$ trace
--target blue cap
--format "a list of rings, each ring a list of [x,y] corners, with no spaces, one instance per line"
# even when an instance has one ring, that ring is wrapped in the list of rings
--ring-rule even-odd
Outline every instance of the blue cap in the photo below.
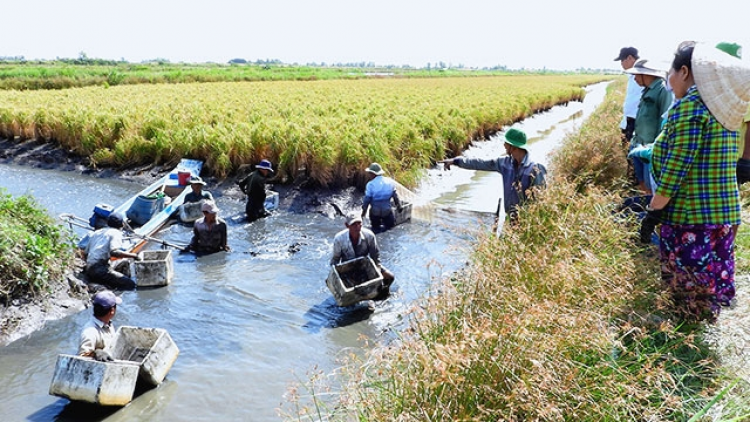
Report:
[[[99,292],[95,294],[92,301],[94,305],[99,305],[105,308],[111,308],[118,304],[122,303],[122,299],[114,294],[113,292],[108,290],[104,290]]]
[[[124,226],[124,218],[121,214],[112,212],[108,217],[107,223],[109,227],[120,228]]]

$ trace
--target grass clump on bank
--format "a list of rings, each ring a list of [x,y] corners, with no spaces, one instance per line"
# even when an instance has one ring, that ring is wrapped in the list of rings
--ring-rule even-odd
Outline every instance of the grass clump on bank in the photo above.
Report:
[[[462,151],[473,139],[485,139],[505,126],[558,104],[582,98],[582,86],[611,77],[603,75],[516,75],[491,77],[313,81],[307,82],[256,82],[93,87],[50,91],[0,91],[0,137],[48,140],[89,159],[93,165],[123,167],[153,164],[175,164],[183,157],[203,159],[206,173],[221,177],[233,174],[243,165],[267,158],[277,165],[279,180],[296,178],[301,174],[321,185],[363,184],[365,167],[375,160],[406,185],[414,185],[422,171],[438,160]]]
[[[353,356],[338,379],[344,384],[335,403],[315,399],[316,412],[296,407],[289,419],[408,421],[440,420],[513,421],[554,421],[699,420],[719,396],[728,403],[723,415],[747,416],[750,406],[741,399],[746,389],[726,388],[717,357],[704,339],[704,326],[687,324],[672,314],[672,303],[661,285],[658,260],[652,247],[645,248],[636,243],[635,220],[616,221],[611,212],[621,199],[612,186],[624,186],[618,175],[625,175],[625,161],[609,154],[619,146],[618,109],[611,103],[621,103],[624,84],[615,84],[603,106],[584,125],[580,133],[567,138],[550,168],[551,179],[537,201],[522,208],[518,224],[506,227],[502,239],[488,234],[479,235],[473,260],[465,272],[439,286],[440,292],[415,309],[408,331],[391,346],[374,350],[363,362]],[[614,166],[605,173],[589,163]],[[319,386],[311,386],[316,399],[321,399]]]
[[[64,273],[73,256],[73,248],[61,226],[30,196],[26,195],[13,198],[4,189],[0,189],[0,304],[7,304],[12,300],[18,298],[33,298],[51,290],[53,284],[62,282]]]

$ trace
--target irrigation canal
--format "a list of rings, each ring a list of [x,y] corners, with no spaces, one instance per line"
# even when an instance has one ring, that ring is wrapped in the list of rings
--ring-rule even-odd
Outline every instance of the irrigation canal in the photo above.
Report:
[[[57,354],[76,352],[80,330],[92,312],[88,310],[46,324],[43,328],[0,349],[0,421],[150,421],[279,420],[278,409],[285,401],[285,394],[292,384],[306,380],[311,371],[333,372],[340,364],[339,358],[350,353],[364,353],[362,336],[381,344],[405,326],[408,311],[417,299],[431,293],[434,281],[460,268],[468,259],[477,230],[487,230],[501,190],[500,174],[482,173],[454,168],[450,172],[432,168],[415,195],[440,206],[479,212],[436,213],[433,218],[405,224],[378,235],[383,263],[396,274],[392,296],[370,312],[365,307],[338,309],[325,284],[334,233],[344,228],[342,219],[319,214],[294,214],[280,210],[269,218],[248,224],[237,219],[245,207],[238,200],[218,198],[221,215],[229,221],[229,243],[234,251],[199,257],[174,252],[175,275],[171,286],[123,293],[123,304],[119,306],[115,324],[166,328],[181,351],[164,384],[140,394],[125,408],[104,410],[79,405],[47,394]],[[71,213],[88,218],[96,203],[118,204],[141,189],[142,185],[110,179],[98,179],[73,173],[0,164],[0,185],[15,195],[31,193],[54,215]],[[548,154],[603,101],[607,83],[590,86],[585,100],[553,108],[516,125],[529,134],[533,159],[546,164]],[[496,157],[504,152],[501,137],[468,148],[466,156]],[[174,242],[187,243],[191,229],[174,224],[159,236]]]

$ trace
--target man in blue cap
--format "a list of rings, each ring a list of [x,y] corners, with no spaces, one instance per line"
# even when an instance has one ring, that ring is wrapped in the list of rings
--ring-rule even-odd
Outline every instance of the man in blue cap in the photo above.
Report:
[[[269,215],[265,208],[266,190],[266,181],[274,171],[270,161],[263,159],[260,163],[256,165],[256,169],[245,178],[239,182],[239,187],[241,191],[247,195],[246,213],[248,221],[252,222],[260,218],[263,218]]]
[[[115,329],[111,322],[115,316],[117,305],[122,303],[122,299],[109,290],[104,290],[95,294],[92,300],[93,306],[93,316],[84,327],[81,333],[79,345],[78,355],[91,357],[98,361],[113,361],[110,353],[115,339]]]
[[[122,229],[124,225],[124,217],[117,213],[111,213],[107,220],[108,226],[95,231],[91,236],[84,250],[86,257],[86,264],[85,273],[90,282],[104,284],[114,288],[123,289],[133,289],[137,286],[133,279],[115,270],[111,265],[110,261],[111,257],[140,259],[138,255],[122,250]]]
[[[532,197],[534,188],[545,187],[546,168],[542,165],[531,161],[527,149],[527,138],[525,133],[515,128],[509,128],[505,134],[505,148],[507,156],[491,159],[486,159],[458,157],[440,161],[448,171],[451,165],[455,165],[461,168],[486,171],[495,171],[501,173],[503,177],[503,193],[504,209],[510,220],[514,221],[517,217],[519,206]],[[500,214],[500,201],[497,210],[498,219]]]

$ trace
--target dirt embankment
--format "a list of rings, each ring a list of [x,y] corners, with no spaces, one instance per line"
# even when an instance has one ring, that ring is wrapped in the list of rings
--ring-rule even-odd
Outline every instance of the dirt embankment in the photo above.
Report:
[[[68,263],[72,268],[64,279],[52,286],[51,291],[37,297],[13,300],[4,307],[0,302],[0,347],[42,328],[46,321],[54,320],[82,310],[88,306],[90,294],[101,287],[86,284],[80,274],[84,263],[78,258],[75,263]],[[172,170],[173,167],[145,166],[123,170],[90,168],[87,160],[50,143],[32,140],[24,141],[0,139],[0,163],[22,165],[45,169],[77,172],[97,178],[116,178],[148,185]],[[361,192],[353,187],[342,189],[331,189],[312,186],[303,178],[298,178],[293,184],[273,184],[273,189],[280,193],[280,209],[294,213],[319,213],[333,217],[342,211],[358,209],[361,203]],[[245,196],[238,188],[237,181],[251,170],[251,166],[246,166],[236,175],[223,180],[205,178],[208,190],[217,198],[226,197],[244,201]]]

